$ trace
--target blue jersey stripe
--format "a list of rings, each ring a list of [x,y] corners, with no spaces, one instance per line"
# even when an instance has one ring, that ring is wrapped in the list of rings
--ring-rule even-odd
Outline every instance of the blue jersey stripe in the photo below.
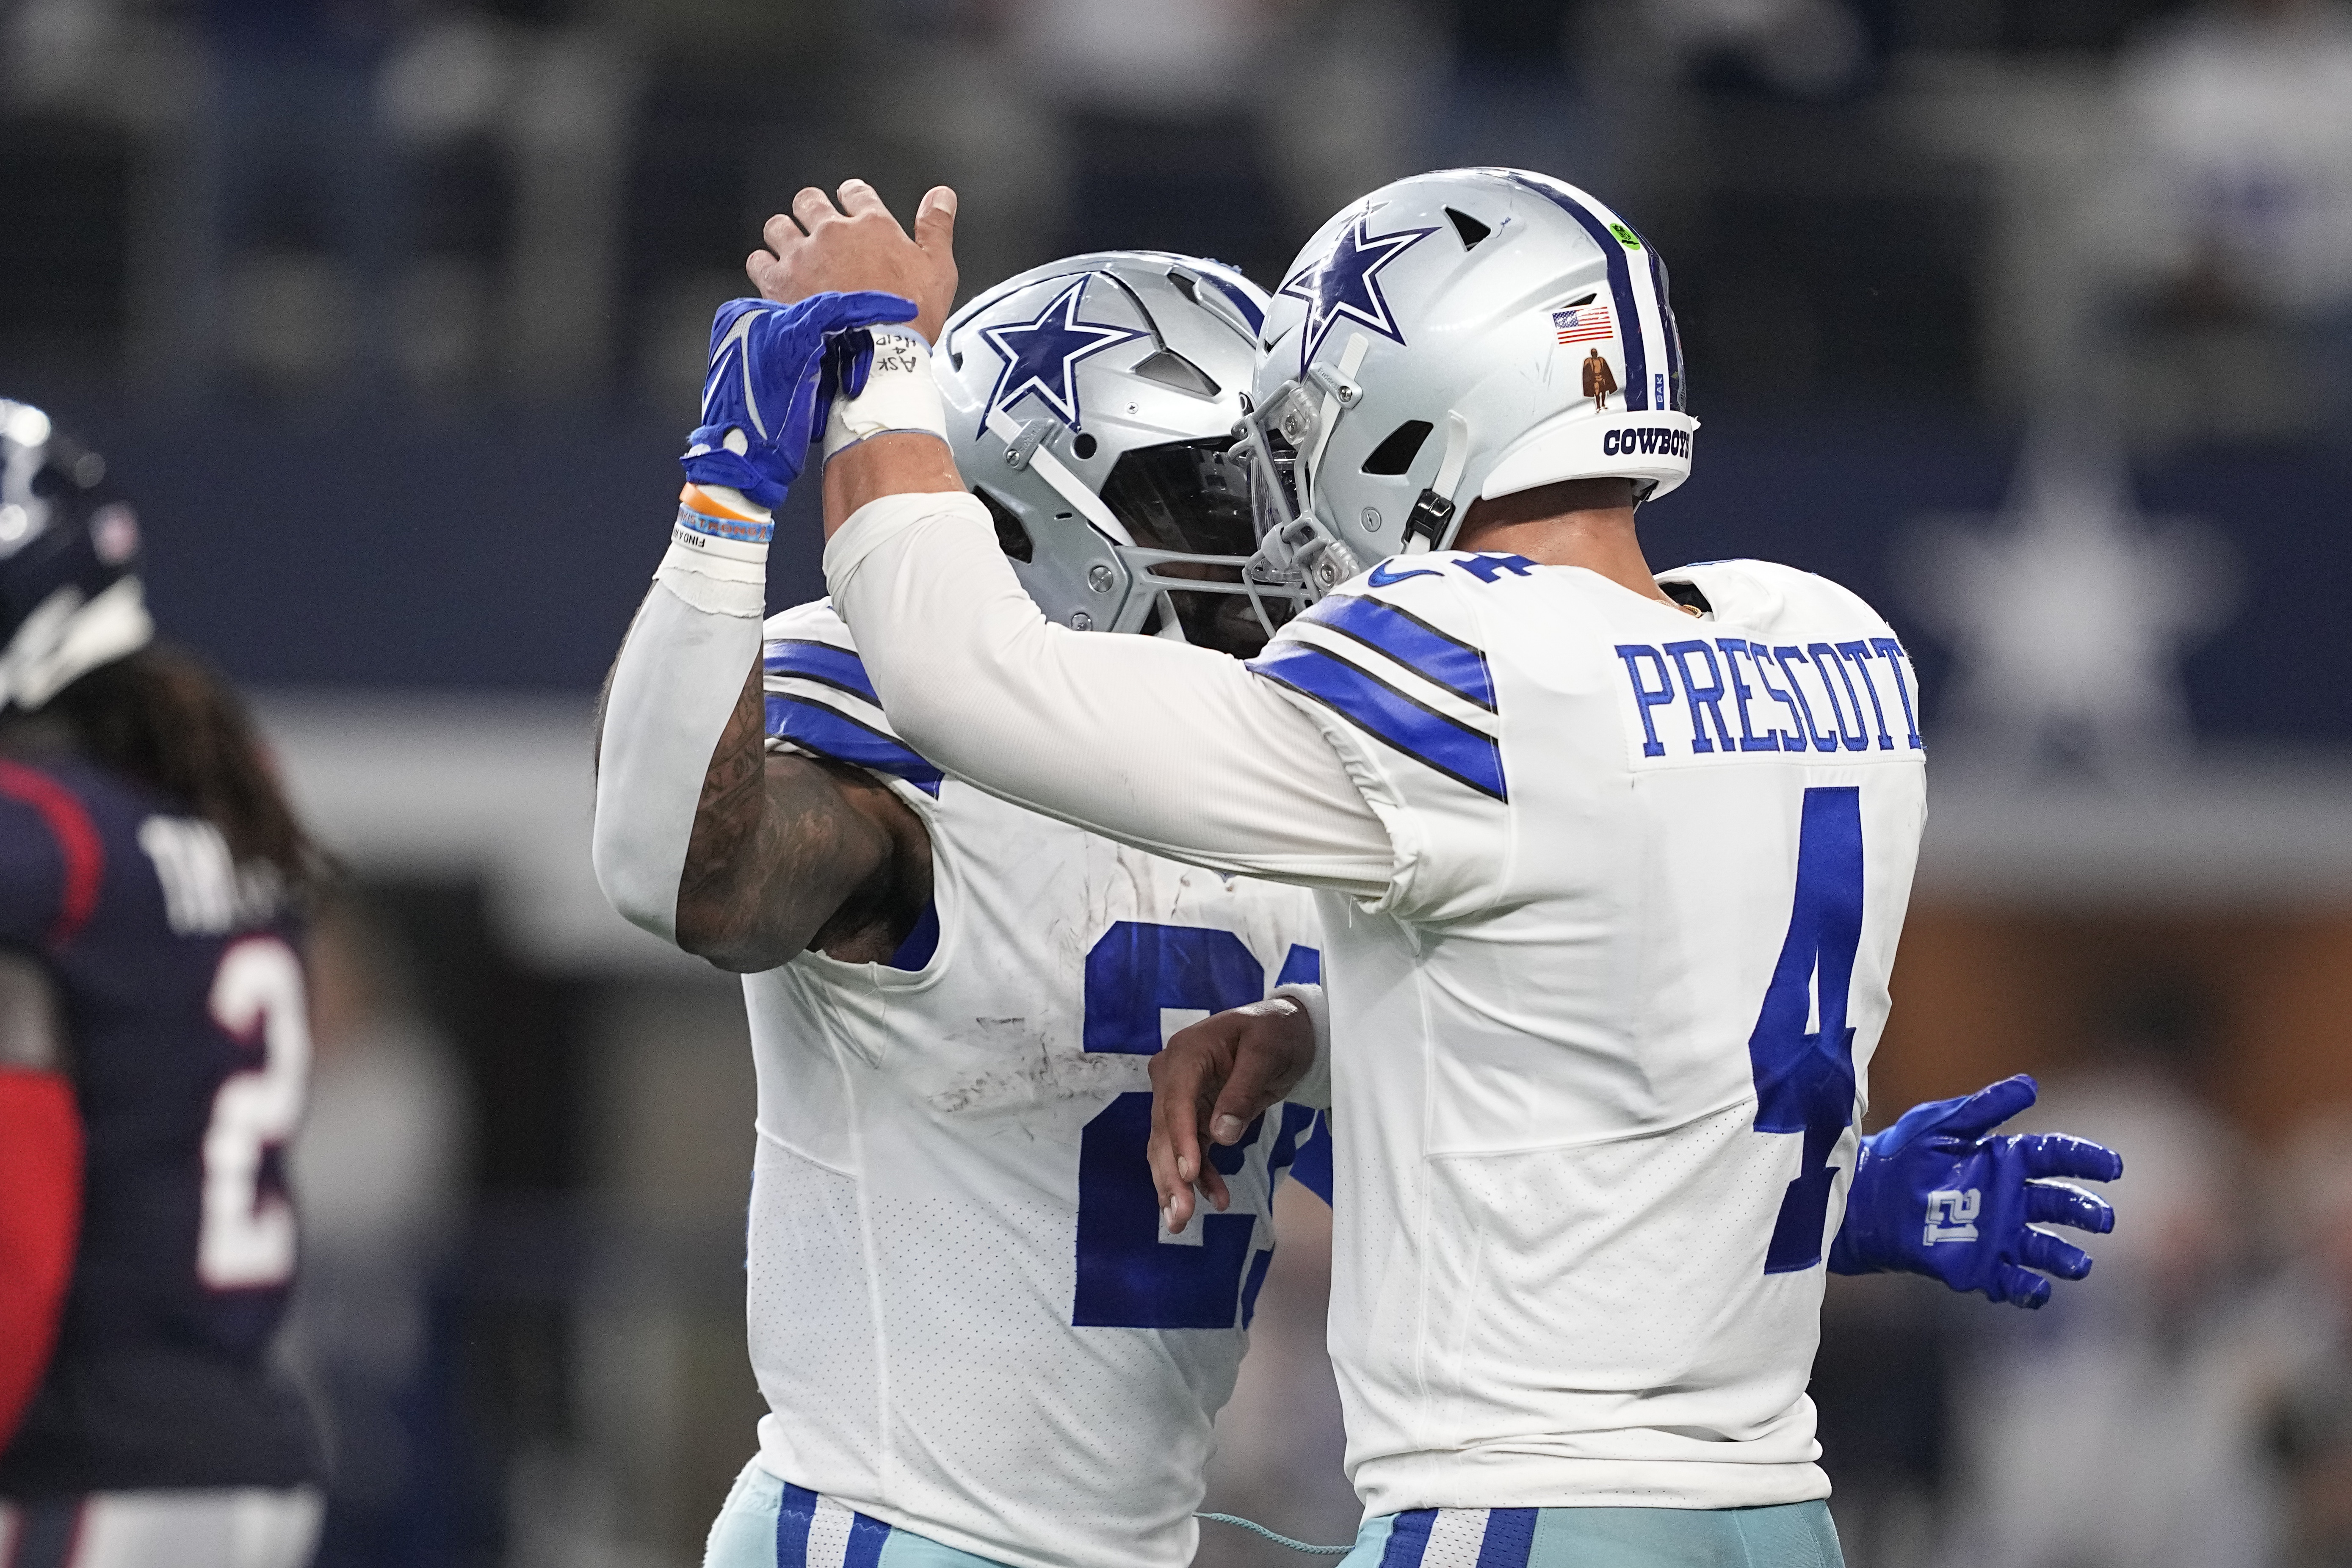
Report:
[[[897,776],[937,797],[942,775],[939,770],[898,741],[830,707],[800,696],[770,694],[764,699],[768,733],[823,756]]]
[[[778,1568],[807,1568],[808,1538],[817,1505],[817,1493],[787,1482],[782,1484],[777,1520],[775,1560]]]
[[[1499,747],[1495,740],[1438,712],[1359,668],[1319,648],[1287,642],[1248,662],[1250,669],[1324,704],[1389,745],[1440,773],[1498,800],[1508,798]]]
[[[857,655],[820,641],[782,639],[766,643],[762,667],[767,674],[798,677],[812,679],[859,696],[881,706]]]
[[[1490,711],[1497,710],[1492,679],[1483,652],[1396,606],[1370,596],[1326,597],[1302,618],[1340,633],[1390,656],[1425,678]]]
[[[1532,1508],[1490,1508],[1475,1568],[1528,1568],[1538,1510]]]
[[[918,921],[887,962],[887,967],[908,972],[919,972],[927,966],[937,951],[940,931],[936,898],[927,903]]]
[[[1650,406],[1646,342],[1634,291],[1634,282],[1623,245],[1610,232],[1605,220],[1567,192],[1513,173],[1504,177],[1555,204],[1582,226],[1602,252],[1626,363],[1622,387],[1627,411],[1644,411]]]
[[[883,1552],[891,1535],[891,1527],[882,1521],[858,1512],[854,1514],[852,1525],[843,1561],[843,1568],[879,1568]]]
[[[1437,1510],[1426,1509],[1405,1511],[1392,1516],[1390,1531],[1378,1568],[1420,1568],[1437,1517]]]

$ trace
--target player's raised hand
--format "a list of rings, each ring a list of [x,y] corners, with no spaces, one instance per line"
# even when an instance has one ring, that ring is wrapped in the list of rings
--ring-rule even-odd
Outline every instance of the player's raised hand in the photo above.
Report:
[[[914,327],[929,342],[936,342],[953,300],[958,279],[951,246],[957,199],[952,189],[940,185],[927,192],[919,205],[911,238],[868,184],[854,178],[839,187],[839,205],[820,188],[806,187],[794,197],[790,212],[772,216],[762,229],[767,248],[751,252],[745,271],[765,299],[787,303],[822,292],[884,291],[913,300],[919,307]]]
[[[1940,1279],[1956,1291],[1980,1291],[1992,1300],[2039,1309],[2053,1293],[2049,1276],[2079,1280],[2091,1271],[2091,1257],[2036,1225],[2056,1224],[2104,1235],[2115,1226],[2114,1209],[2104,1200],[2070,1184],[2074,1180],[2114,1181],[2123,1173],[2122,1157],[2100,1144],[2060,1134],[1989,1136],[1992,1129],[2032,1105],[2038,1093],[2033,1079],[2020,1074],[1967,1096],[1915,1106],[1892,1126],[1862,1141],[1843,1226],[1830,1252],[1829,1268],[1838,1273],[1910,1272]]]
[[[1195,1185],[1223,1213],[1231,1198],[1223,1176],[1203,1154],[1204,1142],[1230,1145],[1240,1140],[1252,1121],[1286,1096],[1313,1068],[1316,1051],[1315,1024],[1299,1003],[1279,996],[1221,1013],[1178,1031],[1150,1063],[1153,1091],[1152,1125],[1147,1152],[1168,1231],[1181,1234],[1193,1214]]]
[[[721,305],[714,319],[699,425],[692,434],[681,463],[692,482],[733,488],[767,509],[778,506],[804,461],[812,438],[821,426],[829,388],[821,384],[821,358],[834,335],[878,323],[906,321],[916,310],[909,301],[888,292],[866,292],[814,295],[789,305],[741,299]]]

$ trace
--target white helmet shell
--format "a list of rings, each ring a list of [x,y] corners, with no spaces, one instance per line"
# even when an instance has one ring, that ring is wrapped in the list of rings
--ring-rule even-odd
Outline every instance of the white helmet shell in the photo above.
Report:
[[[1029,270],[988,289],[950,319],[933,358],[959,469],[990,510],[1018,577],[1049,618],[1081,630],[1184,632],[1224,606],[1209,597],[1243,595],[1242,571],[1255,544],[1244,472],[1223,459],[1244,410],[1266,296],[1238,271],[1214,261],[1154,251],[1086,254]]]
[[[1571,479],[1619,476],[1633,480],[1637,501],[1665,494],[1688,476],[1696,422],[1685,411],[1683,364],[1663,261],[1633,227],[1591,195],[1543,174],[1483,167],[1421,174],[1380,188],[1328,221],[1299,254],[1267,310],[1248,452],[1261,542],[1260,575],[1279,574],[1308,600],[1387,555],[1449,546],[1470,503]]]

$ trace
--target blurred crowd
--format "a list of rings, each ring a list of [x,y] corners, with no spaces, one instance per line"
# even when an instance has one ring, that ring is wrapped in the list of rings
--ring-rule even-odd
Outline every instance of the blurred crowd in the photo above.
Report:
[[[683,428],[715,304],[744,289],[739,261],[799,186],[866,176],[904,213],[929,183],[956,184],[966,289],[1083,247],[1158,246],[1219,255],[1274,286],[1299,239],[1339,204],[1395,174],[1455,163],[1528,163],[1589,186],[1633,216],[1671,261],[1697,412],[1712,421],[2042,423],[2060,414],[2143,452],[2215,442],[2352,447],[2352,9],[2339,0],[0,0],[0,393],[289,421],[335,408],[415,429],[477,410],[648,410]],[[321,1565],[681,1566],[752,1436],[740,1272],[750,1072],[737,996],[723,982],[537,973],[505,952],[471,894],[414,887],[364,889],[321,922],[315,1109],[293,1163],[309,1237],[289,1349],[329,1420],[338,1470]],[[2307,1568],[2352,1563],[2352,1107],[2240,1103],[2226,1027],[2151,974],[2053,1066],[2035,1120],[2119,1147],[2129,1163],[2095,1276],[2036,1316],[1951,1299],[1917,1280],[1834,1281],[1816,1385],[1840,1524],[1856,1568]],[[1328,1231],[1305,1198],[1295,1200],[1213,1482],[1212,1502],[1328,1542],[1353,1529],[1319,1328]],[[1292,1562],[1272,1546],[1212,1529],[1202,1563]]]
[[[1221,255],[1272,283],[1300,237],[1344,200],[1401,172],[1473,161],[1529,163],[1580,180],[1633,215],[1673,262],[1701,409],[1919,406],[2005,416],[2084,405],[2157,441],[2343,433],[2352,381],[2352,16],[2337,0],[14,0],[0,10],[0,163],[22,223],[0,240],[10,296],[0,353],[52,383],[127,382],[143,395],[675,405],[698,375],[709,309],[741,287],[738,260],[794,188],[860,173],[904,206],[935,179],[964,191],[960,248],[968,286],[1082,247],[1157,244]]]
[[[2154,977],[2113,1005],[2069,1068],[2045,1076],[2043,1100],[2019,1126],[2084,1135],[2127,1152],[2116,1233],[2085,1243],[2097,1263],[2092,1277],[2041,1313],[1986,1312],[1894,1279],[1833,1281],[1814,1391],[1851,1560],[1868,1564],[2158,1565],[2243,1568],[2352,1563],[2352,1121],[2340,1107],[2289,1110],[2278,1139],[2252,1139],[2217,1114],[2206,1074],[2225,1070],[2207,999]]]

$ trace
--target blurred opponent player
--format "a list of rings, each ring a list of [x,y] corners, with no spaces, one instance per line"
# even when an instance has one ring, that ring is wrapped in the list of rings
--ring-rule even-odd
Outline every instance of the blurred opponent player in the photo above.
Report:
[[[1166,1237],[1145,1158],[1149,1063],[1171,1025],[1318,977],[1314,911],[1304,893],[1179,866],[1009,805],[948,778],[896,736],[841,619],[822,601],[781,612],[761,626],[770,512],[801,462],[820,409],[799,378],[830,328],[869,319],[872,301],[833,300],[802,310],[741,300],[722,311],[675,542],[617,658],[604,717],[594,853],[603,887],[630,920],[744,975],[759,1088],[748,1263],[751,1355],[771,1414],[709,1541],[710,1568],[1011,1563],[1031,1568],[1176,1568],[1192,1559],[1213,1417],[1232,1391],[1256,1291],[1272,1254],[1271,1193],[1313,1132],[1311,1110],[1275,1106],[1219,1154],[1237,1201],[1202,1230]],[[1222,459],[1241,414],[1264,295],[1218,263],[1123,252],[1055,262],[991,289],[947,323],[940,374],[995,551],[1058,623],[1247,655],[1265,638],[1238,578],[1254,541],[1248,508]]]
[[[1693,434],[1663,267],[1636,231],[1583,192],[1538,174],[1492,169],[1416,176],[1353,203],[1310,240],[1268,310],[1247,438],[1263,543],[1253,572],[1309,605],[1245,668],[1157,640],[1076,637],[1040,620],[1000,561],[984,510],[963,493],[918,343],[898,333],[832,419],[870,437],[827,464],[827,579],[903,735],[937,763],[1008,799],[1190,862],[1317,886],[1328,957],[1337,1184],[1330,1346],[1348,1421],[1349,1473],[1368,1510],[1350,1568],[1836,1562],[1808,1397],[1826,1255],[1839,1243],[1865,1087],[1924,816],[1924,757],[1906,650],[1868,605],[1825,579],[1759,561],[1717,562],[1654,576],[1634,535],[1633,508],[1688,475]],[[2026,1218],[2106,1225],[2105,1205],[2071,1187],[2022,1182],[1902,1194],[1853,1239],[1864,1267],[1916,1267],[1938,1245],[1958,1246],[2004,1293],[2048,1289],[2032,1268],[2079,1278],[2088,1259]],[[866,185],[852,182],[843,203],[805,190],[751,270],[773,298],[880,289],[930,299],[948,263],[946,192],[926,197],[910,242]],[[1965,1106],[1928,1106],[1878,1151],[1904,1170],[1906,1142],[1968,1143],[2023,1085]],[[1606,413],[1580,393],[1576,357],[1604,338],[1623,402]],[[2075,1146],[2058,1155],[2112,1177],[2114,1156]],[[1176,1210],[1194,1170],[1161,1187]]]
[[[201,662],[151,641],[133,514],[104,489],[101,460],[56,435],[40,409],[0,400],[0,1562],[11,1568],[297,1568],[310,1560],[320,1512],[319,1447],[304,1405],[267,1359],[296,1265],[296,1224],[283,1181],[282,1150],[302,1114],[310,1047],[296,910],[315,865],[236,695]]]

